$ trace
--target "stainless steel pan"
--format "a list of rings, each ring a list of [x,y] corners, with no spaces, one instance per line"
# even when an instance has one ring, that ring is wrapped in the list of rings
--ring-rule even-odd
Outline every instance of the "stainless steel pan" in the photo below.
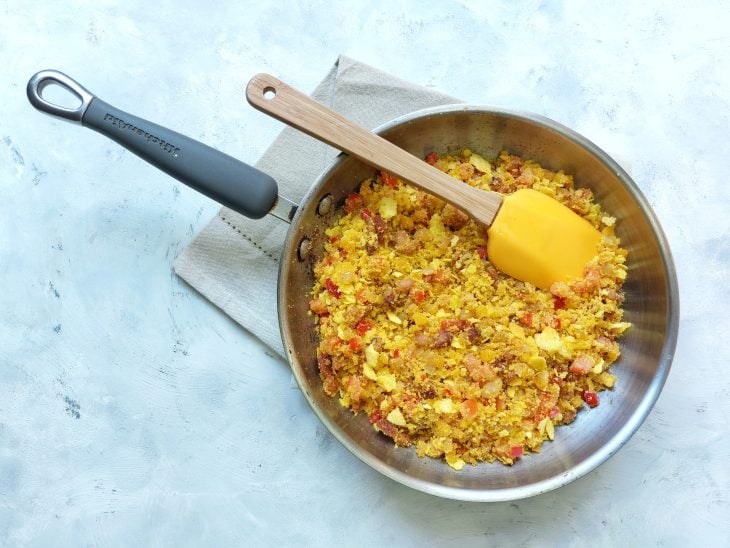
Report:
[[[313,285],[312,265],[321,257],[324,229],[336,219],[340,202],[366,178],[372,176],[372,168],[353,158],[341,154],[316,181],[298,206],[277,195],[275,183],[271,178],[223,154],[166,129],[122,112],[99,100],[71,79],[53,70],[36,74],[28,83],[28,97],[37,109],[83,124],[110,137],[177,178],[243,214],[258,218],[269,212],[291,224],[283,247],[278,286],[278,305],[281,334],[291,368],[307,401],[332,434],[358,458],[390,478],[416,489],[447,498],[476,501],[516,500],[552,490],[585,475],[614,454],[636,431],[652,409],[669,372],[677,339],[679,307],[676,275],[667,241],[650,206],[630,177],[607,154],[577,133],[544,117],[500,109],[461,105],[433,108],[398,118],[374,131],[416,156],[468,147],[489,157],[504,149],[539,162],[545,167],[573,174],[578,185],[591,188],[604,208],[617,217],[617,232],[628,251],[628,278],[625,286],[625,319],[634,325],[622,338],[622,356],[612,369],[620,378],[599,407],[580,414],[572,424],[558,428],[555,442],[544,445],[541,454],[528,455],[511,467],[495,464],[483,464],[456,472],[440,460],[418,458],[413,449],[395,447],[390,439],[375,432],[365,416],[354,416],[323,392],[317,366],[315,325],[308,311],[309,292],[301,290]],[[62,109],[42,99],[42,88],[50,82],[67,88],[82,101],[79,109]]]

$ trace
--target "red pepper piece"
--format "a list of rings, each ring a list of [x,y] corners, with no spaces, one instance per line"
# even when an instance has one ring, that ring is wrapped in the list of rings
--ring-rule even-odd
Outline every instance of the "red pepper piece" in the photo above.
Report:
[[[339,289],[337,285],[328,277],[325,281],[325,287],[330,294],[335,298],[339,299],[342,293]]]
[[[596,392],[590,391],[583,391],[582,398],[589,407],[593,408],[599,405],[599,398]]]
[[[425,158],[425,160],[428,164],[433,165],[438,161],[439,157],[437,153],[435,152],[430,152]]]
[[[362,196],[358,193],[352,193],[345,198],[344,209],[347,212],[351,212],[363,205],[363,200]]]
[[[380,172],[381,179],[385,185],[395,188],[397,186],[398,182],[397,178],[391,174],[385,171]]]
[[[372,326],[369,321],[365,320],[362,320],[357,324],[356,329],[357,333],[361,336],[363,336],[367,331],[371,329]]]
[[[352,337],[348,342],[350,348],[353,352],[357,352],[361,349],[362,345],[361,339],[358,337]]]

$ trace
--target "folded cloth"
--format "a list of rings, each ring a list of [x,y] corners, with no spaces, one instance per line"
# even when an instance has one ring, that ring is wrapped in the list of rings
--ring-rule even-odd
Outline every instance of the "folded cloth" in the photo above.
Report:
[[[285,356],[279,331],[276,301],[279,259],[289,225],[271,216],[253,221],[225,207],[217,215],[183,251],[174,262],[175,272],[204,296],[280,355]],[[366,128],[372,128],[399,116],[422,108],[459,102],[436,91],[412,84],[345,56],[341,56],[312,94],[313,98]],[[298,203],[311,185],[335,157],[338,151],[291,128],[285,128],[263,155],[256,167],[269,174],[278,182],[280,194]]]

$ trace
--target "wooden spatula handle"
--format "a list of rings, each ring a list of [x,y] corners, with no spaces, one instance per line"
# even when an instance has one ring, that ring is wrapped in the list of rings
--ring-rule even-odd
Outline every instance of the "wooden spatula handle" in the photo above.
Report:
[[[348,120],[325,106],[268,74],[258,74],[251,79],[246,90],[247,99],[252,106],[301,131],[373,166],[386,171],[459,208],[483,226],[490,226],[500,206],[502,197],[498,193],[481,190],[459,182],[448,175],[366,129]]]

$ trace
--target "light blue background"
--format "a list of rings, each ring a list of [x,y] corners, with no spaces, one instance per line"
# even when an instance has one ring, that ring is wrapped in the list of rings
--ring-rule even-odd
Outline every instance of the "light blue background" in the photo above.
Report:
[[[0,544],[12,546],[434,545],[463,547],[485,545],[727,545],[730,539],[730,407],[729,192],[727,180],[730,74],[729,12],[724,2],[493,2],[392,0],[380,2],[119,2],[111,0],[65,2],[0,0],[0,512]],[[25,83],[35,71],[49,67],[65,71],[114,105],[181,131],[253,164],[283,126],[246,105],[242,88],[253,73],[268,71],[306,91],[312,90],[341,53],[464,100],[538,112],[576,129],[622,161],[648,198],[667,232],[678,269],[682,304],[680,337],[672,373],[653,412],[628,445],[595,472],[557,491],[514,503],[478,504],[442,500],[403,487],[371,470],[343,449],[319,423],[293,383],[288,366],[174,275],[171,261],[217,211],[217,205],[149,167],[107,139],[33,111],[25,97]]]

